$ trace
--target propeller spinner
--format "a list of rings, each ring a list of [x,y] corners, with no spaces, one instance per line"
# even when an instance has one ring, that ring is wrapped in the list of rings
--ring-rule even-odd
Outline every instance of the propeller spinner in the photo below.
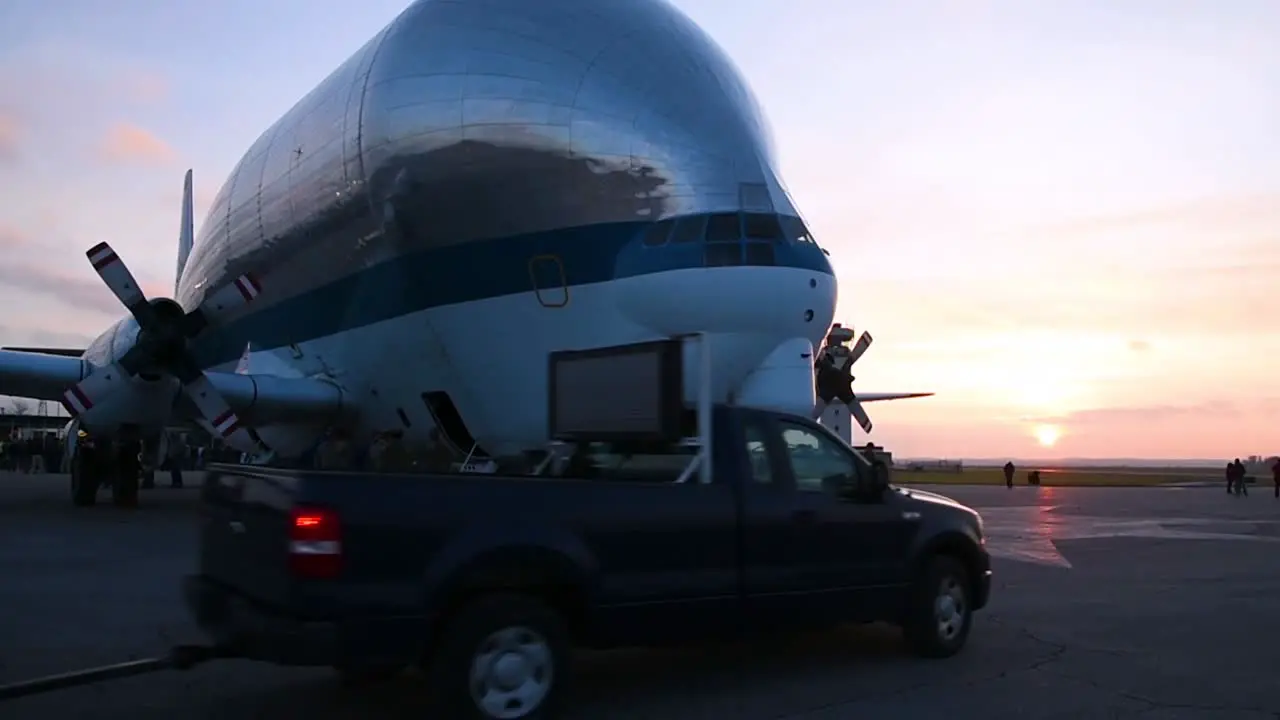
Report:
[[[99,368],[64,393],[62,403],[73,417],[81,415],[118,390],[131,378],[147,370],[175,375],[186,394],[204,417],[232,448],[250,452],[259,452],[267,450],[255,431],[241,423],[226,401],[217,391],[190,354],[188,345],[208,327],[223,320],[229,313],[250,303],[261,294],[261,284],[250,274],[241,275],[236,280],[208,296],[198,308],[186,313],[177,302],[168,298],[148,299],[116,252],[105,242],[92,247],[86,254],[95,271],[138,323],[139,331],[135,345],[114,363]]]
[[[837,323],[833,325],[815,364],[816,377],[815,382],[818,405],[815,411],[815,417],[820,416],[825,408],[833,402],[841,402],[847,406],[850,414],[867,434],[871,432],[873,424],[851,387],[855,378],[851,372],[852,366],[869,348],[873,340],[871,335],[864,331],[851,348],[845,345],[855,337],[854,330]]]

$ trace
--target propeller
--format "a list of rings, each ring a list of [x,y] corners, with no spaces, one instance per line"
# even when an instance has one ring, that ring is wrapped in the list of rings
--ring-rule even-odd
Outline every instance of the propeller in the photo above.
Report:
[[[872,344],[873,338],[867,331],[862,333],[852,347],[845,346],[855,337],[854,330],[838,323],[833,325],[825,344],[815,363],[815,382],[818,405],[815,411],[815,417],[820,416],[825,407],[835,401],[843,402],[848,408],[850,414],[866,434],[871,432],[873,424],[852,388],[854,377],[851,372],[853,364],[862,357]]]
[[[135,345],[114,363],[99,368],[64,393],[62,403],[73,417],[83,414],[127,384],[129,379],[145,371],[166,373],[177,377],[185,393],[216,432],[232,447],[242,451],[261,452],[267,450],[255,431],[241,423],[226,401],[217,391],[190,354],[188,345],[207,328],[222,321],[232,312],[254,301],[263,291],[259,281],[251,274],[245,274],[207,296],[200,306],[187,312],[171,298],[147,298],[132,274],[111,246],[104,242],[89,249],[86,254],[95,271],[115,296],[137,321],[139,331]]]

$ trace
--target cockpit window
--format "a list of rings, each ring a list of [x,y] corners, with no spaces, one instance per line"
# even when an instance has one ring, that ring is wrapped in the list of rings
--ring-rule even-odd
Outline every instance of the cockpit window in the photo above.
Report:
[[[704,260],[706,267],[742,266],[742,243],[709,243],[705,246]]]
[[[717,213],[709,216],[706,236],[707,242],[738,242],[741,238],[741,230],[737,213]]]
[[[772,266],[776,264],[773,244],[769,243],[754,242],[744,244],[744,253],[745,257],[744,264],[755,266]]]
[[[744,234],[747,239],[777,241],[781,241],[784,237],[782,228],[776,215],[759,213],[749,213],[744,215]]]
[[[643,239],[643,244],[650,246],[659,246],[665,244],[674,224],[674,220],[663,220],[650,227],[646,232]]]
[[[706,215],[694,215],[680,218],[677,222],[670,241],[674,243],[695,243],[701,241],[707,222]]]
[[[816,244],[803,222],[797,217],[784,216],[781,219],[784,234],[787,240],[794,242]]]

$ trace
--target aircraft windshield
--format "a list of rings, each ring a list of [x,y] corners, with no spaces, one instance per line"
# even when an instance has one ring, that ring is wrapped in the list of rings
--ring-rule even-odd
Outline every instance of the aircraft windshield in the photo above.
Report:
[[[802,243],[817,244],[802,220],[797,217],[791,216],[783,216],[780,218],[782,225],[784,234],[787,240]]]

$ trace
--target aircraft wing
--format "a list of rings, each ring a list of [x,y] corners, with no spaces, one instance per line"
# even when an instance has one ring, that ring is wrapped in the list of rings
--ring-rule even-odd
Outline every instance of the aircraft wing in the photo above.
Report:
[[[206,372],[209,380],[241,418],[254,425],[299,422],[314,423],[317,418],[330,417],[350,409],[344,401],[344,393],[337,385],[317,378],[289,378],[267,375],[255,375],[220,372]],[[67,390],[88,376],[93,367],[78,357],[5,349],[0,351],[0,395],[61,402]],[[200,414],[191,402],[175,388],[174,393],[180,396],[175,407],[175,420],[199,418]]]
[[[78,357],[72,357],[62,354],[52,354],[31,350],[7,349],[0,350],[0,394],[33,399],[60,401],[67,389],[87,376],[89,371],[88,364]]]
[[[79,358],[84,355],[85,349],[61,348],[13,347],[3,347],[0,351],[11,351],[68,357]]]
[[[905,399],[933,396],[936,393],[928,392],[900,393],[869,393],[857,392],[855,397],[862,402],[869,402]]]

